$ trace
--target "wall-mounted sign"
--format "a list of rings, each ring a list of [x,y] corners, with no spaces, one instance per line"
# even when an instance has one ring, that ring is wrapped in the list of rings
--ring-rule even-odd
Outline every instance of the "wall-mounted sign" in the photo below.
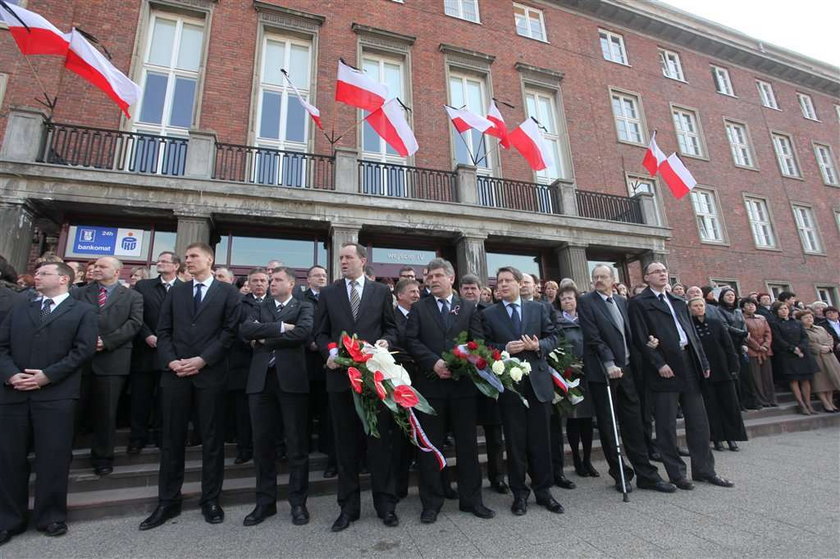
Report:
[[[87,226],[80,225],[75,227],[75,234],[72,238],[72,245],[70,249],[74,255],[111,256],[129,258],[140,258],[144,253],[143,249],[144,231],[139,229]]]

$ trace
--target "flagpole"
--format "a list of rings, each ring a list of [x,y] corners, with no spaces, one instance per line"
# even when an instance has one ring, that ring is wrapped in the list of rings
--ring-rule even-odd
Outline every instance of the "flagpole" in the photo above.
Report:
[[[284,68],[280,68],[281,74],[282,74],[290,86],[294,91],[298,98],[302,100],[302,96],[297,88],[293,83],[290,78],[290,77]],[[333,143],[330,138],[322,128],[320,128],[321,132],[330,144],[332,147]],[[333,131],[334,129],[334,121],[333,123]],[[335,112],[334,115],[335,118]]]
[[[501,140],[499,140],[495,148],[492,152],[486,152],[485,155],[476,165],[482,161],[487,160],[489,161],[488,157],[491,153],[495,153],[499,158],[500,160],[500,156]]]
[[[49,114],[47,120],[50,121],[52,117],[57,101],[57,95],[52,98],[47,94],[46,89],[37,72],[28,57],[22,53],[21,54],[32,72],[35,79],[44,96],[46,101],[45,103],[39,100],[37,102],[44,104],[49,110]]]

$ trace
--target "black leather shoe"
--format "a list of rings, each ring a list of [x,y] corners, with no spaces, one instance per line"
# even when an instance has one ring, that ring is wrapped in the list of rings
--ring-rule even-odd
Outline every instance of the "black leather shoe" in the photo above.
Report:
[[[582,464],[577,464],[579,465],[575,465],[575,472],[578,477],[589,477],[589,472],[584,468]]]
[[[244,453],[237,455],[233,462],[233,463],[238,465],[239,464],[247,463],[253,459],[253,454],[251,453]]]
[[[644,482],[640,480],[637,482],[637,486],[641,489],[652,490],[665,493],[671,493],[675,492],[677,488],[673,483],[667,482],[663,480],[659,480],[653,483],[648,482]]]
[[[482,504],[478,504],[473,507],[458,507],[463,512],[468,512],[479,518],[486,519],[490,519],[495,517],[495,512]]]
[[[446,486],[445,488],[444,486],[444,497],[449,500],[454,500],[459,498],[458,492],[450,486]]]
[[[739,447],[735,441],[728,441],[728,446],[730,451],[739,451],[740,449]]]
[[[577,485],[562,474],[559,475],[555,476],[554,480],[556,485],[562,488],[567,489],[574,489]]]
[[[627,493],[631,493],[633,491],[633,487],[631,482],[629,480],[625,479],[625,484]],[[615,482],[615,488],[617,492],[623,493],[622,485],[620,480]]]
[[[113,471],[113,467],[111,466],[98,466],[94,468],[94,473],[99,476],[103,476],[111,474]]]
[[[678,488],[682,490],[694,490],[694,484],[685,478],[675,480],[671,482]]]
[[[349,527],[352,521],[359,518],[353,518],[349,515],[342,512],[334,522],[332,525],[331,530],[333,532],[339,532],[344,530]]]
[[[600,477],[599,473],[589,461],[583,463],[583,467],[590,477]]]
[[[305,505],[297,505],[292,507],[291,512],[292,521],[294,525],[305,525],[309,523],[310,517],[308,510]]]
[[[139,443],[129,443],[125,452],[129,455],[136,455],[140,454],[141,450],[146,445]]]
[[[397,527],[399,524],[399,520],[395,512],[391,511],[392,512],[387,512],[382,515],[382,519],[383,523],[386,527]]]
[[[11,540],[13,536],[18,535],[26,531],[26,527],[25,525],[16,529],[4,530],[0,530],[0,546],[7,543]]]
[[[276,514],[277,511],[276,504],[266,505],[258,505],[255,506],[254,510],[245,517],[243,523],[244,526],[254,526],[260,524],[267,518]]]
[[[431,509],[424,509],[421,513],[420,519],[421,523],[426,524],[431,524],[436,522],[438,515],[438,511]]]
[[[333,478],[337,476],[337,468],[334,466],[328,466],[324,469],[323,476],[326,479]]]
[[[557,514],[560,514],[564,512],[563,506],[557,501],[553,497],[549,496],[549,497],[541,499],[536,500],[537,504],[543,507],[550,512]]]
[[[734,486],[734,483],[716,474],[715,475],[700,477],[692,477],[696,481],[703,481],[717,486],[722,487],[730,488]]]
[[[65,522],[52,522],[45,527],[39,530],[49,537],[57,537],[62,536],[66,534],[68,530],[67,526]]]
[[[715,451],[723,451],[724,449],[723,443],[719,441],[715,441],[713,444],[713,447]]]
[[[527,512],[527,500],[524,498],[516,497],[511,507],[512,513],[517,516],[524,516]]]
[[[649,453],[649,458],[651,461],[662,462],[662,458],[661,454],[657,451],[653,451]]]
[[[175,504],[167,505],[158,505],[151,515],[140,524],[139,530],[143,531],[155,528],[161,526],[168,520],[176,517],[181,514],[181,506],[180,502]]]
[[[218,503],[214,502],[209,502],[202,505],[201,510],[206,522],[212,524],[218,524],[224,522],[224,511]]]
[[[490,483],[491,488],[495,490],[498,494],[509,494],[509,488],[505,481],[501,479],[498,479]]]
[[[689,457],[690,453],[688,449],[684,447],[679,447],[678,445],[678,452],[679,456],[685,457]]]

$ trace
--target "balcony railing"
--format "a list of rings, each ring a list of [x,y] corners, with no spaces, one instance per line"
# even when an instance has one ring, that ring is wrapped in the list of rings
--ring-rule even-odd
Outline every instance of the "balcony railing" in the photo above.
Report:
[[[45,163],[140,173],[178,176],[184,174],[188,143],[186,138],[167,137],[150,134],[53,123],[45,123],[46,135],[37,161]]]
[[[446,171],[406,166],[397,164],[360,160],[358,164],[359,180],[359,191],[364,194],[403,198],[453,202],[457,202],[457,173]]]
[[[554,214],[561,213],[557,187],[553,186],[527,182],[488,177],[479,175],[477,179],[478,199],[479,205],[508,209]]]
[[[334,190],[334,157],[314,154],[259,147],[217,143],[212,178],[232,182],[241,182],[261,185]]]
[[[638,199],[621,196],[589,191],[577,190],[576,195],[578,214],[582,217],[638,224],[644,224],[641,206]]]

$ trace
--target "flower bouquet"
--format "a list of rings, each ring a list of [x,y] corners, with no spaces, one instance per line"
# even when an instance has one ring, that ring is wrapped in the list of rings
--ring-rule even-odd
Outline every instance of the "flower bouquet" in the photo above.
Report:
[[[568,341],[562,340],[559,345],[548,355],[547,360],[555,391],[553,402],[559,413],[567,413],[572,411],[575,405],[584,400],[584,395],[579,385],[583,376],[581,361],[573,353]]]

